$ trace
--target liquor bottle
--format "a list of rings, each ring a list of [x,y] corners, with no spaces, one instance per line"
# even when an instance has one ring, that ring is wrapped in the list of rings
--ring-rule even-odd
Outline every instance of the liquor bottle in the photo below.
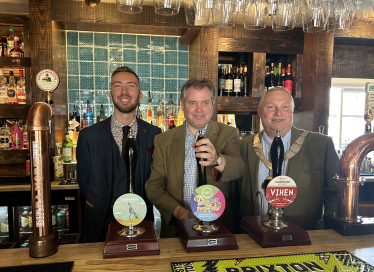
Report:
[[[290,64],[288,64],[287,73],[284,83],[284,88],[288,90],[291,95],[293,90],[293,88],[292,90],[293,84],[293,77],[292,77]]]
[[[236,97],[240,97],[241,93],[241,80],[240,71],[239,67],[236,67],[236,74],[234,69],[234,90],[233,90],[235,98]]]
[[[122,159],[124,160],[126,168],[126,188],[125,193],[131,193],[136,194],[135,177],[137,160],[138,156],[137,144],[136,143],[135,137],[131,128],[129,130],[128,137],[125,143],[122,154]]]
[[[17,82],[17,100],[18,104],[26,104],[26,94],[25,83],[25,79],[23,75],[23,70],[19,70],[19,78]]]
[[[77,113],[76,109],[76,105],[73,106],[73,112],[71,116],[72,124],[72,125],[75,129],[75,132],[79,132],[80,128],[80,117]]]
[[[162,100],[160,96],[159,101],[159,105],[157,111],[157,127],[161,128],[162,131],[166,130],[165,129],[165,115],[162,103]]]
[[[284,86],[284,82],[286,78],[285,72],[285,68],[282,68],[281,77],[281,83],[280,83],[283,88]]]
[[[23,133],[23,142],[24,148],[28,148],[29,145],[28,140],[27,127],[26,120],[24,120],[21,126],[20,127],[20,128]]]
[[[104,113],[103,104],[101,104],[100,114],[97,116],[97,123],[106,119],[107,119],[107,118]]]
[[[206,158],[202,158],[196,157],[198,172],[198,185],[199,187],[203,185],[207,184],[206,169],[204,165],[199,164],[200,161],[207,161],[207,159]],[[197,142],[202,139],[204,139],[204,137],[202,133],[202,130],[199,130],[198,135],[196,142]],[[205,151],[203,152],[199,152],[202,153],[208,153]]]
[[[2,37],[1,40],[2,45],[1,52],[1,56],[4,57],[8,57],[7,44],[7,37]]]
[[[169,107],[168,106],[167,119],[167,125],[168,129],[169,129],[171,122],[172,120],[174,125],[175,123],[175,110],[174,103],[172,98],[172,94],[170,94]],[[175,125],[174,126],[175,128]]]
[[[244,69],[242,75],[242,96],[246,97],[249,96],[248,85],[249,79],[248,81],[247,66],[248,65],[244,65]]]
[[[270,153],[272,165],[272,173],[273,173],[272,177],[274,178],[278,176],[282,175],[282,167],[284,156],[284,148],[283,141],[281,137],[280,130],[278,129],[277,128],[276,135],[274,138],[270,149]]]
[[[27,205],[26,207],[25,205],[21,211],[20,218],[20,233],[24,233],[29,231],[29,218],[28,214],[29,214]]]
[[[7,104],[17,104],[17,96],[16,94],[17,86],[15,82],[13,71],[10,71],[9,74],[9,82],[7,86]]]
[[[276,86],[276,84],[274,72],[274,63],[271,63],[270,72],[270,79],[268,89],[269,91],[272,88]]]
[[[8,128],[6,119],[3,119],[3,126],[0,135],[0,149],[10,149],[10,129]]]
[[[92,113],[90,108],[89,105],[89,100],[87,100],[87,106],[85,116],[86,122],[86,126],[91,126],[93,123],[93,113]]]
[[[32,218],[32,210],[31,206],[29,210],[28,208],[29,212],[28,215],[29,223],[29,227],[28,225],[29,231],[33,231]]]
[[[150,91],[149,90],[148,105],[146,111],[147,112],[146,121],[151,124],[155,123],[154,122],[154,111],[152,105],[152,100]]]
[[[16,33],[14,40],[14,46],[9,52],[9,56],[12,57],[24,57],[24,53],[23,50],[20,49],[19,44],[19,39],[17,34]]]
[[[170,126],[169,124],[168,129],[171,129],[176,127],[175,124],[175,120],[170,120]]]
[[[12,131],[10,136],[11,148],[14,149],[21,149],[24,147],[23,140],[23,133],[20,129],[19,126],[19,122],[17,121],[15,121],[15,125],[13,131]]]
[[[3,69],[0,69],[0,104],[6,104],[7,102],[7,84],[8,84],[7,80],[4,76],[4,72]]]
[[[266,66],[265,69],[265,92],[269,89],[270,83],[270,75],[269,66]]]
[[[183,124],[185,120],[184,113],[181,106],[180,105],[177,117],[177,126],[179,126]]]
[[[279,63],[278,68],[277,84],[277,87],[283,87],[282,80],[281,69],[282,71],[281,64],[282,63]]]
[[[225,88],[225,77],[223,71],[223,67],[222,64],[219,68],[218,83],[218,96],[224,96]]]
[[[73,158],[72,159],[73,153],[73,145],[72,141],[69,137],[69,135],[67,131],[65,134],[65,138],[62,142],[62,146],[63,162],[65,163],[69,163],[71,162]]]
[[[136,111],[136,115],[139,119],[143,120],[142,111],[140,108],[140,104],[139,103]]]
[[[52,211],[52,228],[55,227],[57,227],[57,211],[58,213],[57,205],[52,205],[51,209]]]
[[[9,27],[9,34],[7,38],[7,56],[10,56],[10,52],[14,47],[14,29],[12,25],[10,26]]]
[[[62,181],[64,177],[63,176],[63,158],[61,152],[61,144],[57,143],[56,142],[55,155],[53,159],[54,165],[54,180],[58,181]]]
[[[229,71],[226,75],[225,88],[225,96],[232,96],[234,82],[234,78],[232,72],[233,67],[232,69],[231,67],[231,74]],[[228,69],[230,69],[229,67]]]

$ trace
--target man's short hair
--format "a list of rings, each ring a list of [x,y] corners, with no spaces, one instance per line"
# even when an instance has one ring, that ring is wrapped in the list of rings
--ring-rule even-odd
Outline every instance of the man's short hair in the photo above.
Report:
[[[291,105],[293,109],[294,107],[294,100],[292,96],[287,89],[286,89],[282,87],[278,86],[278,87],[271,88],[271,89],[264,93],[261,97],[259,102],[258,107],[261,107],[264,100],[267,94],[275,91],[282,91],[287,93],[291,98]]]
[[[190,79],[183,85],[181,90],[180,99],[183,103],[184,102],[186,97],[187,91],[190,87],[200,90],[206,87],[208,88],[211,94],[211,101],[213,102],[215,99],[215,89],[211,81],[207,79]]]
[[[138,83],[139,81],[140,83],[138,75],[130,68],[126,66],[120,66],[122,67],[117,67],[112,73],[111,78],[116,74],[121,72],[125,72],[133,74],[138,79]]]

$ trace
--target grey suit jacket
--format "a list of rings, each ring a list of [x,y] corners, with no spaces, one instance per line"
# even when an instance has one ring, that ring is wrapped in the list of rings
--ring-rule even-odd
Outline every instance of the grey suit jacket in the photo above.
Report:
[[[172,214],[175,208],[180,205],[182,199],[184,174],[185,147],[186,124],[183,125],[156,136],[154,142],[154,146],[153,161],[151,165],[151,174],[145,186],[146,192],[149,199],[156,207],[160,211],[162,220],[161,233],[161,237],[175,237],[175,227],[172,223],[174,218]],[[237,129],[214,121],[210,121],[204,137],[210,139],[217,152],[224,155],[226,159],[226,166],[221,178],[225,183],[217,182],[213,180],[213,167],[207,167],[206,171],[208,184],[214,185],[222,191],[226,198],[226,203],[230,204],[229,193],[229,181],[238,179],[244,173],[244,164],[240,155],[238,131]],[[231,223],[229,211],[231,206],[229,205],[219,220],[229,228]]]
[[[288,175],[296,182],[297,188],[297,194],[296,198],[292,204],[284,209],[284,217],[302,228],[307,230],[323,228],[323,214],[331,214],[336,211],[337,195],[337,186],[333,178],[334,174],[338,174],[339,164],[339,159],[337,155],[331,138],[320,134],[311,132],[307,135],[301,148],[297,154],[289,160]],[[239,188],[238,196],[240,197],[240,209],[241,217],[254,215],[254,203],[256,191],[256,185],[258,181],[259,158],[255,153],[253,149],[253,143],[254,135],[243,138],[240,142],[241,151],[246,167],[246,172],[240,180],[238,184]],[[303,131],[292,126],[291,139],[291,146]],[[262,137],[262,131],[259,136]]]
[[[79,187],[83,195],[86,199],[85,214],[83,229],[83,234],[84,242],[97,242],[103,229],[108,212],[113,212],[110,207],[112,195],[113,175],[112,171],[113,169],[112,141],[113,136],[111,132],[110,117],[103,121],[82,130],[79,135],[77,147],[77,170]],[[143,120],[137,119],[138,127],[138,131],[136,139],[138,150],[138,156],[136,172],[136,179],[135,183],[137,194],[145,199],[147,206],[147,214],[146,219],[153,219],[153,207],[146,197],[144,185],[150,174],[150,165],[152,160],[153,142],[154,136],[162,131],[161,129],[149,124]]]

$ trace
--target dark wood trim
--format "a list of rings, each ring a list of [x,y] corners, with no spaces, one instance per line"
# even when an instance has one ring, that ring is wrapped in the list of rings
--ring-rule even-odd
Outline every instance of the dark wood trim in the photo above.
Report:
[[[184,30],[180,38],[180,44],[183,45],[189,45],[191,42],[199,32],[200,30],[200,28],[188,28]]]
[[[26,162],[26,158],[29,151],[27,150],[29,149],[9,149],[7,150],[0,150],[0,164],[23,164]]]
[[[15,57],[1,57],[0,60],[0,67],[16,67],[20,68],[27,67],[31,67],[31,58],[27,57],[21,57],[23,58]]]
[[[2,104],[0,107],[0,118],[13,119],[26,119],[28,115],[29,110],[31,106],[30,104]]]

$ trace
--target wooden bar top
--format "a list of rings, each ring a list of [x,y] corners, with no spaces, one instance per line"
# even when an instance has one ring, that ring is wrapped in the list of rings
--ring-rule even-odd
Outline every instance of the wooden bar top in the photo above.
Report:
[[[31,191],[31,184],[26,184],[22,185],[0,185],[0,192],[22,191]],[[79,189],[79,187],[78,183],[74,184],[63,185],[59,185],[59,181],[54,181],[52,182],[51,183],[51,190],[62,190]]]
[[[179,238],[158,239],[161,255],[131,257],[108,259],[103,259],[103,253],[104,243],[79,244],[65,245],[59,246],[57,253],[49,257],[37,259],[31,258],[30,259],[27,248],[7,249],[0,250],[0,266],[6,266],[74,261],[73,271],[163,271],[161,272],[171,271],[170,262],[177,262],[197,260],[207,260],[248,257],[283,255],[294,254],[311,253],[346,250],[372,265],[374,265],[374,235],[342,236],[333,230],[316,230],[312,231],[308,231],[312,244],[305,246],[293,246],[277,248],[262,248],[247,235],[245,234],[236,235],[239,250],[214,251],[190,253],[185,252]]]

